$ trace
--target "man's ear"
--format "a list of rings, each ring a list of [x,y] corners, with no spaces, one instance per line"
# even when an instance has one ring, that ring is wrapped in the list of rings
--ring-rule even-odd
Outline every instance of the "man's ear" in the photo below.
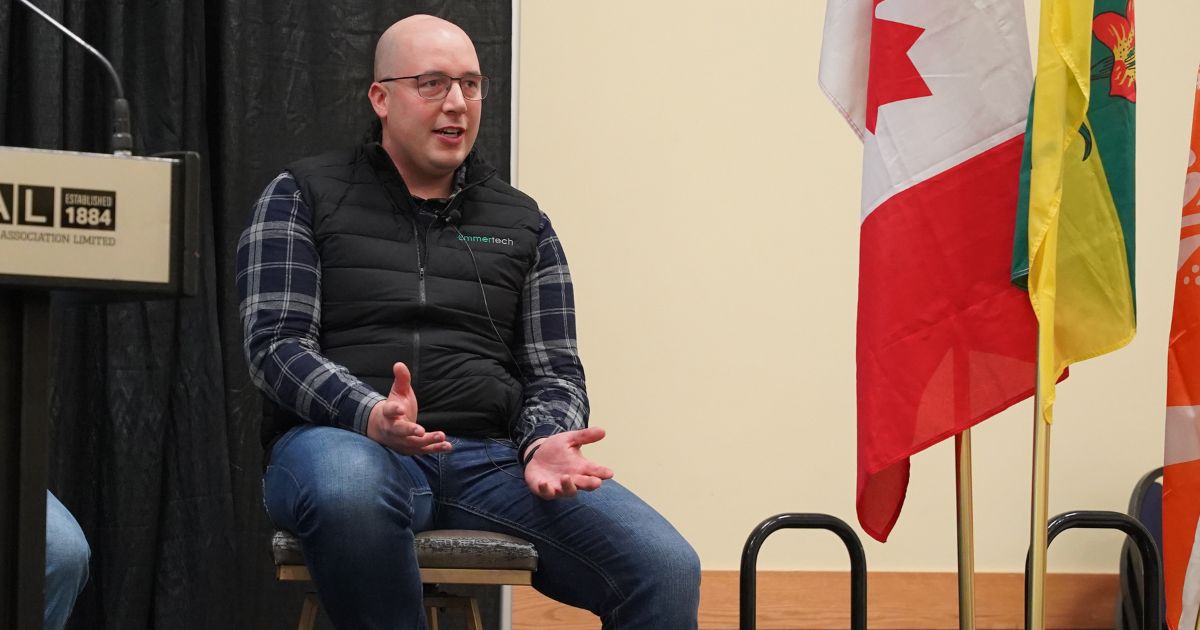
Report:
[[[368,91],[368,98],[376,115],[381,118],[387,115],[387,100],[389,96],[387,89],[381,84],[377,82],[372,83]]]

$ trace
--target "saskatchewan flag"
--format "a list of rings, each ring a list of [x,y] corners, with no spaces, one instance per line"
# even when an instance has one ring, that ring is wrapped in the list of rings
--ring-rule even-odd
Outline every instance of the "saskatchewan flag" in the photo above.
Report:
[[[1027,288],[1038,322],[1038,386],[1043,420],[1051,422],[1055,383],[1068,365],[1118,349],[1132,340],[1135,330],[1134,286],[1134,179],[1136,79],[1133,0],[1042,0],[1036,78],[1025,140],[1014,244],[1013,282]]]

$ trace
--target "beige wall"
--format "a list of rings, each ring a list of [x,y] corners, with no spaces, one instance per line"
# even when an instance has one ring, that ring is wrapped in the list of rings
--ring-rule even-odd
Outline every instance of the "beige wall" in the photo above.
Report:
[[[823,511],[854,523],[854,350],[860,145],[817,88],[816,76],[824,3],[814,0],[607,2],[524,0],[520,2],[519,182],[551,215],[568,251],[577,285],[580,339],[593,405],[593,424],[610,430],[607,440],[588,451],[674,522],[699,551],[706,569],[736,569],[747,532],[765,516],[787,511]],[[1161,461],[1165,354],[1196,55],[1187,26],[1200,20],[1196,2],[1145,2],[1139,7],[1138,278],[1140,332],[1130,348],[1079,366],[1061,390],[1053,437],[1051,513],[1078,508],[1123,510],[1134,480]],[[982,571],[1019,571],[1027,545],[1032,404],[1026,401],[975,430],[977,568]],[[953,456],[948,443],[915,458],[908,501],[889,544],[864,539],[872,570],[953,570],[955,563]],[[765,546],[760,565],[768,569],[844,569],[844,552],[828,534],[784,532]],[[1076,532],[1054,544],[1051,571],[1114,571],[1119,537],[1095,532]],[[1036,3],[1029,1],[1026,12],[1036,21]]]

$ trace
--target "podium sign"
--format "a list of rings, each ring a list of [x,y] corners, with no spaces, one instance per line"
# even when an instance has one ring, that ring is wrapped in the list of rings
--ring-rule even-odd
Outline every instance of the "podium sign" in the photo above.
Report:
[[[198,187],[196,180],[198,156],[183,153],[179,158],[117,156],[113,155],[0,147],[0,285],[69,289],[93,289],[139,293],[194,294],[195,279],[196,237],[195,221]]]

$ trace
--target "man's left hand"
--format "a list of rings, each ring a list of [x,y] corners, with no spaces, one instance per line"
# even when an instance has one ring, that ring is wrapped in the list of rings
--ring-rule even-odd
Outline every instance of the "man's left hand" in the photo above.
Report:
[[[532,493],[545,500],[574,496],[579,491],[590,491],[599,488],[603,481],[613,477],[613,470],[592,462],[582,455],[581,449],[583,445],[597,442],[605,436],[604,430],[599,428],[587,428],[559,433],[534,443],[530,448],[541,445],[524,468],[524,480]]]

